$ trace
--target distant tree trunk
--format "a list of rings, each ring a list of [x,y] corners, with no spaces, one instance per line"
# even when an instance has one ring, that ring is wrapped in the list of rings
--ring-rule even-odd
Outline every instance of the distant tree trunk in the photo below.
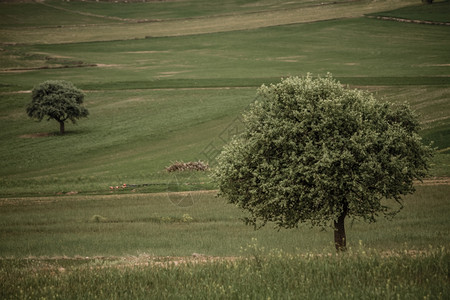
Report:
[[[60,125],[60,133],[62,136],[65,132],[65,122],[63,121],[58,121]]]
[[[341,214],[338,218],[338,219],[334,221],[334,233],[335,245],[336,249],[338,252],[342,251],[346,251],[346,243],[345,222],[345,218],[348,212],[348,205],[345,201],[343,208],[343,210]]]
[[[433,2],[433,0],[422,0],[422,3],[432,4]]]

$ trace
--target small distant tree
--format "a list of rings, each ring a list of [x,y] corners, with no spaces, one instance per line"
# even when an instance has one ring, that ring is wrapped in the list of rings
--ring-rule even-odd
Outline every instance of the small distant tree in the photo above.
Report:
[[[40,121],[45,117],[56,120],[60,126],[60,134],[65,134],[65,122],[68,120],[75,124],[77,119],[88,116],[89,112],[86,108],[82,106],[85,94],[71,83],[66,81],[56,81],[50,80],[42,83],[33,89],[31,103],[27,106],[26,111],[29,117],[34,118]]]
[[[402,196],[414,191],[413,180],[424,178],[433,149],[422,144],[418,134],[419,124],[416,117],[407,105],[395,106],[380,102],[367,92],[345,88],[330,75],[315,80],[311,75],[284,79],[279,84],[259,87],[257,100],[244,115],[245,131],[229,143],[218,158],[218,163],[213,175],[219,185],[219,194],[250,213],[245,222],[258,228],[271,221],[281,228],[293,228],[304,222],[308,222],[314,226],[333,226],[335,246],[338,251],[346,249],[345,218],[351,218],[374,222],[378,215],[392,216],[402,208]],[[383,199],[393,199],[400,204],[388,208]]]

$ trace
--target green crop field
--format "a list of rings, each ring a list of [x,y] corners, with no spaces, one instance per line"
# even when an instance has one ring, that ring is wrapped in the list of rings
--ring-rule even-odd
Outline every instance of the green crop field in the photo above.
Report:
[[[85,299],[89,298],[122,299],[301,298],[310,299],[448,299],[449,233],[450,115],[450,1],[436,1],[431,5],[422,4],[420,0],[290,1],[269,0],[109,1],[0,1],[0,255],[0,299]],[[254,100],[258,86],[277,82],[283,77],[309,74],[324,75],[329,72],[343,84],[373,92],[379,100],[397,103],[408,102],[420,117],[423,141],[437,147],[429,177],[405,201],[405,207],[392,221],[380,219],[373,225],[357,221],[348,224],[349,253],[342,255],[329,254],[333,249],[331,228],[324,231],[303,226],[293,230],[274,230],[271,226],[255,231],[240,220],[245,214],[215,195],[216,186],[207,172],[190,171],[169,173],[164,169],[176,161],[203,161],[214,167],[216,155],[241,125],[240,115]],[[25,111],[34,86],[48,79],[71,81],[86,93],[85,104],[91,114],[74,125],[67,123],[65,136],[59,135],[57,121],[37,122],[28,118]]]

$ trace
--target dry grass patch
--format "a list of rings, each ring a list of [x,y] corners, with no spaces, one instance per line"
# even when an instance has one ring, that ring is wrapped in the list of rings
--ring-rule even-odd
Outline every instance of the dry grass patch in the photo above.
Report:
[[[28,134],[20,135],[20,138],[39,138],[52,136],[55,134],[51,133],[35,133],[31,134]]]

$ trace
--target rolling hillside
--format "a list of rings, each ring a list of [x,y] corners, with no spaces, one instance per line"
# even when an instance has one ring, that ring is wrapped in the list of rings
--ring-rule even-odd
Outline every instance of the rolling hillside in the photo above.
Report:
[[[443,22],[442,11],[450,11],[449,1],[436,2],[431,8],[412,1],[293,1],[286,4],[277,0],[255,1],[196,1],[129,3],[58,1],[0,3],[0,126],[0,196],[67,193],[73,191],[84,193],[108,193],[110,185],[135,184],[137,191],[164,191],[215,188],[205,173],[169,174],[164,169],[176,160],[186,161],[203,160],[213,166],[215,157],[223,145],[239,127],[239,116],[254,99],[258,85],[278,82],[281,77],[331,73],[344,84],[371,90],[383,101],[408,102],[417,110],[423,123],[423,137],[426,142],[434,141],[438,149],[431,176],[449,176],[450,90],[450,61],[449,46],[450,26],[400,22],[373,17],[382,16],[406,18],[421,15],[427,20]],[[86,104],[91,113],[89,119],[67,126],[68,135],[56,136],[57,126],[53,121],[37,123],[26,117],[25,106],[30,100],[29,91],[37,84],[48,79],[62,79],[71,81],[87,93]]]

